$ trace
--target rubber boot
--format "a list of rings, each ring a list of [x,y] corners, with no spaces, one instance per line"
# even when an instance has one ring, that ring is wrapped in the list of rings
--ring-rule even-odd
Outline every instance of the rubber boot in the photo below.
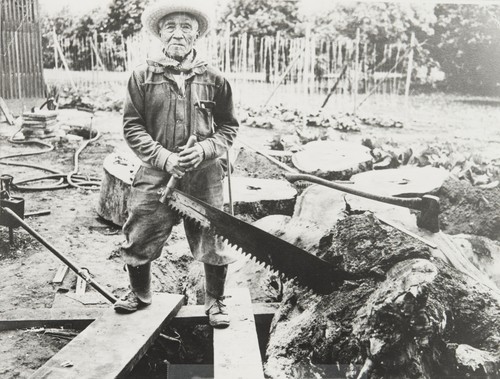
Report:
[[[126,266],[129,274],[130,286],[130,291],[113,305],[116,312],[123,313],[130,313],[151,304],[152,300],[151,285],[151,263],[147,263],[147,264],[135,267],[128,265]]]
[[[204,264],[205,272],[205,312],[208,316],[210,325],[215,328],[225,328],[229,326],[230,321],[226,306],[223,302],[224,298],[224,290],[227,273],[227,265],[219,266]]]

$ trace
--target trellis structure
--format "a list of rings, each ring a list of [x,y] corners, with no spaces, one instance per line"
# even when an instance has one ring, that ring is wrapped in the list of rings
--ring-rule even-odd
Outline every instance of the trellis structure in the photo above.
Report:
[[[19,99],[44,97],[45,87],[43,73],[41,36],[39,18],[39,7],[38,0],[0,0],[0,97],[7,99]]]
[[[310,93],[329,89],[338,81],[335,93],[352,95],[374,93],[403,95],[407,93],[407,85],[411,70],[409,53],[415,45],[415,41],[409,44],[375,44],[361,41],[358,33],[356,39],[340,38],[333,40],[320,40],[309,29],[303,38],[285,38],[278,32],[275,36],[255,37],[244,33],[233,37],[228,29],[219,34],[213,33],[198,44],[198,49],[213,65],[223,71],[228,78],[242,82],[267,82],[277,86],[281,83],[294,84],[301,92]],[[125,81],[128,77],[128,72],[141,63],[154,52],[158,53],[161,49],[159,42],[147,34],[141,33],[125,39],[120,36],[102,34],[80,39],[66,39],[55,35],[46,47],[49,51],[53,45],[60,46],[61,53],[56,55],[56,59],[45,62],[46,68],[56,68],[46,72],[48,82],[55,80],[59,83],[70,75],[77,85],[99,81]],[[69,72],[65,75],[61,75],[59,61],[68,61]],[[99,72],[105,72],[105,79]]]

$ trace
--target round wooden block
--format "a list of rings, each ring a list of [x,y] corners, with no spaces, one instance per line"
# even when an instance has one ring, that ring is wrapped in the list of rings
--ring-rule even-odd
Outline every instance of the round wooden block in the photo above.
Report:
[[[369,171],[353,175],[350,180],[354,182],[354,188],[372,193],[387,196],[405,195],[420,196],[438,190],[449,176],[450,172],[443,169],[431,167],[420,167],[404,166],[397,169],[390,169]]]
[[[99,216],[120,226],[124,224],[127,218],[127,202],[130,192],[130,186],[134,176],[140,164],[139,159],[131,154],[122,152],[116,153],[116,152],[107,156],[103,163],[104,174],[100,190],[100,194],[98,204],[96,209]]]
[[[362,145],[348,142],[336,141],[314,141],[304,145],[304,149],[296,153],[292,156],[292,161],[295,167],[302,172],[318,176],[323,178],[332,180],[347,179],[352,175],[372,168],[372,158],[370,153],[370,149]]]

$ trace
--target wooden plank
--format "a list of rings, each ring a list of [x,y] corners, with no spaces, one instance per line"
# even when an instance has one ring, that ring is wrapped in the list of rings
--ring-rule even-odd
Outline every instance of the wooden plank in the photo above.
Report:
[[[165,294],[158,294],[154,296],[152,305],[131,314],[118,314],[112,309],[106,310],[104,314],[89,326],[31,376],[32,379],[40,378],[49,379],[68,378],[93,379],[122,378],[127,375],[146,352],[162,329],[174,316],[181,306],[184,299],[183,295]],[[71,367],[65,367],[61,365],[66,362],[71,362]]]
[[[228,297],[226,300],[231,319],[231,323],[229,327],[225,329],[214,329],[214,379],[255,379],[264,378],[263,370],[257,334],[252,309],[250,294],[248,288],[238,288],[227,290]]]
[[[108,305],[105,309],[96,307],[90,308],[83,307],[73,308],[47,308],[33,309],[27,308],[8,311],[0,314],[0,331],[20,329],[31,328],[57,328],[61,327],[69,329],[83,330],[97,318],[101,316],[108,309]]]
[[[60,284],[63,282],[64,278],[65,277],[68,270],[68,266],[63,263],[61,263],[58,268],[56,273],[52,281],[53,284]]]
[[[76,285],[75,292],[77,296],[82,296],[85,294],[86,286],[86,282],[79,276],[77,276],[77,280]]]
[[[50,327],[54,328],[61,327],[82,330],[103,314],[108,309],[103,307],[75,307],[73,308],[42,308],[38,309],[22,308],[4,312],[0,314],[0,331],[30,328]],[[175,327],[190,325],[203,325],[208,324],[208,319],[205,314],[203,305],[190,305],[186,306],[182,306],[179,311],[172,320],[170,324]],[[262,324],[269,325],[280,303],[253,303],[252,308],[256,324]]]

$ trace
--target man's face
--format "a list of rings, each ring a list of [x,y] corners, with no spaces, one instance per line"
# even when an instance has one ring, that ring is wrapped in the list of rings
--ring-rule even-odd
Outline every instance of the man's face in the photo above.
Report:
[[[174,13],[166,16],[159,22],[159,32],[161,40],[166,50],[166,52],[170,57],[180,61],[193,49],[193,46],[198,37],[198,23],[195,18],[188,14],[180,13]]]

